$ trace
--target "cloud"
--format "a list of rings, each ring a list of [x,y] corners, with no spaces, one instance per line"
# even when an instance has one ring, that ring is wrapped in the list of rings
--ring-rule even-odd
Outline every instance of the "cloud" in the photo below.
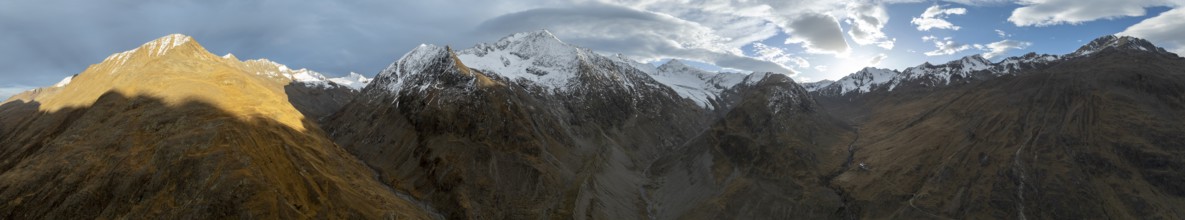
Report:
[[[923,36],[922,39],[925,42],[933,42],[937,49],[932,51],[924,52],[925,55],[930,56],[951,55],[971,48],[971,45],[961,44],[957,43],[953,41],[951,37],[947,37],[940,39],[931,35],[929,36]]]
[[[1185,54],[1185,39],[1180,37],[1185,35],[1185,8],[1177,8],[1165,12],[1155,17],[1144,20],[1127,28],[1118,34],[1146,39],[1177,54]]]
[[[1032,44],[1029,42],[1019,41],[1007,39],[1001,41],[993,42],[986,45],[975,44],[974,47],[980,50],[989,51],[983,54],[984,58],[991,59],[999,56],[1004,55],[1009,51],[1015,49],[1024,49]]]
[[[1014,10],[1008,20],[1017,26],[1045,26],[1063,24],[1074,24],[1101,19],[1111,19],[1123,17],[1140,16],[1146,15],[1146,7],[1179,5],[1173,0],[1127,0],[1123,1],[1101,0],[1027,0],[1020,2],[1023,6]]]
[[[1008,34],[1004,31],[997,29],[995,29],[995,31],[999,37],[1004,38],[1010,37],[1013,35],[1009,34]]]
[[[869,66],[875,66],[881,63],[883,60],[887,58],[887,55],[883,53],[881,53],[876,56],[872,58],[869,62]]]
[[[723,30],[727,23],[713,22],[709,18],[738,18],[755,19],[766,22],[759,24],[775,27],[782,33],[790,36],[785,44],[800,44],[808,53],[846,56],[851,47],[844,38],[844,30],[839,26],[839,21],[848,21],[850,14],[855,15],[862,14],[858,11],[849,11],[848,9],[866,8],[861,5],[874,5],[873,8],[883,8],[873,1],[854,0],[846,1],[779,0],[747,0],[743,1],[725,0],[677,1],[648,0],[605,0],[598,1],[648,11],[666,14],[705,25],[717,30]],[[880,46],[889,46],[885,42],[887,38],[877,38],[884,25],[876,26],[883,20],[887,21],[887,15],[869,25],[859,24],[859,30],[853,31],[854,37],[860,37],[861,42],[873,42]],[[735,36],[751,36],[754,32],[736,32],[736,34],[720,34],[726,38],[739,39]],[[874,17],[880,15],[868,15]]]
[[[972,6],[998,6],[1007,4],[1017,1],[1015,0],[946,0],[944,1],[955,3]]]
[[[958,30],[962,27],[953,24],[945,20],[949,15],[961,15],[966,13],[966,8],[947,8],[945,9],[938,5],[932,5],[925,10],[919,17],[914,17],[911,21],[911,23],[917,26],[917,30],[922,31],[928,31],[932,29],[943,29]]]
[[[835,18],[829,15],[823,14],[806,14],[789,23],[788,27],[788,31],[791,35],[786,41],[786,43],[800,43],[805,50],[809,53],[830,54],[842,55],[849,52],[849,47]]]
[[[673,58],[700,61],[713,64],[721,67],[768,72],[793,73],[791,69],[779,63],[744,56],[739,48],[728,45],[729,39],[716,35],[714,31],[697,23],[680,19],[672,16],[611,5],[589,5],[578,7],[552,8],[534,9],[500,16],[481,23],[475,30],[475,35],[490,39],[494,39],[512,33],[543,29],[547,29],[566,42],[606,52],[620,53],[644,61],[653,61],[666,58]]]
[[[875,44],[877,46],[886,49],[891,49],[894,47],[895,39],[890,39],[881,31],[889,19],[889,15],[881,5],[867,4],[853,4],[848,7],[848,17],[847,21],[851,24],[848,34],[856,44],[863,45]]]
[[[812,65],[802,57],[794,56],[781,48],[765,45],[767,44],[759,43],[753,43],[754,48],[753,50],[757,58],[768,61],[790,66],[801,68],[808,68]]]
[[[826,72],[828,70],[828,66],[824,65],[818,65],[814,66],[814,69],[821,72]]]

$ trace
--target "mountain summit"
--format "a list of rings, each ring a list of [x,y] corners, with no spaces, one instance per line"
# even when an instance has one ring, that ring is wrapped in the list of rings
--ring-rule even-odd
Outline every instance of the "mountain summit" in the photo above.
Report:
[[[1077,57],[1089,55],[1110,48],[1121,50],[1144,51],[1165,54],[1169,54],[1165,49],[1156,46],[1146,40],[1129,36],[1125,36],[1107,35],[1093,40],[1089,43],[1081,47],[1074,52],[1066,55],[1068,57]]]
[[[900,71],[884,72],[874,80],[869,80],[867,68],[852,74],[833,83],[828,83],[810,87],[814,91],[829,96],[840,96],[852,94],[861,94],[875,91],[870,86],[882,87],[887,91],[893,90],[903,85],[910,85],[916,87],[938,87],[1003,76],[1043,68],[1072,59],[1095,55],[1102,51],[1109,50],[1127,51],[1135,53],[1149,53],[1174,57],[1177,56],[1143,39],[1127,36],[1108,35],[1100,37],[1081,47],[1073,53],[1060,56],[1054,55],[1030,53],[1020,56],[1009,57],[997,62],[991,62],[978,54],[965,57],[938,65],[926,63]]]
[[[151,41],[131,50],[115,54],[58,85],[0,105],[0,168],[0,199],[11,202],[0,205],[0,215],[18,218],[128,218],[315,218],[430,218],[429,213],[375,181],[370,170],[327,138],[307,109],[298,104],[310,98],[294,91],[331,94],[330,87],[303,89],[302,78],[314,76],[312,71],[291,71],[285,66],[266,61],[239,61],[232,56],[221,57],[211,54],[189,36],[174,34]],[[330,102],[318,99],[313,106],[328,106]]]

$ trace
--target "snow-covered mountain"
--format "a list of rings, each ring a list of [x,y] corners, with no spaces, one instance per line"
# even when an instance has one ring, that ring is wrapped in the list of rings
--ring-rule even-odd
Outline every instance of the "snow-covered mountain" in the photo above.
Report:
[[[475,69],[483,73],[506,78],[515,82],[523,82],[542,87],[549,92],[570,90],[580,85],[582,80],[593,80],[609,82],[631,88],[636,85],[649,83],[644,81],[638,81],[649,77],[638,77],[647,71],[634,68],[637,62],[627,62],[628,59],[619,56],[614,58],[603,56],[589,49],[579,47],[565,43],[546,30],[513,34],[503,38],[494,43],[481,43],[472,48],[455,51],[457,57],[466,67]]]
[[[918,66],[905,69],[900,76],[896,77],[899,84],[908,81],[916,81],[921,80],[921,83],[927,86],[938,86],[950,84],[953,80],[957,80],[963,78],[969,78],[973,72],[990,69],[993,63],[978,54],[952,61],[939,65],[930,65],[928,62]],[[895,86],[890,86],[890,89]]]
[[[376,78],[377,87],[384,87],[390,92],[408,91],[405,85],[419,86],[411,90],[422,92],[432,85],[432,78],[444,77],[440,75],[424,75],[419,73],[440,71],[425,68],[438,68],[431,65],[441,63],[440,59],[457,59],[451,65],[461,68],[462,75],[475,77],[472,86],[482,83],[512,83],[540,93],[567,94],[596,90],[630,94],[629,99],[638,99],[653,96],[667,96],[663,90],[670,89],[680,98],[692,101],[701,108],[714,109],[722,92],[743,81],[747,74],[733,73],[715,73],[689,66],[678,60],[673,60],[659,67],[635,61],[620,54],[605,56],[588,49],[564,43],[546,30],[513,34],[503,38],[494,43],[481,43],[472,48],[460,50],[431,45],[421,45],[392,64]],[[469,73],[470,69],[480,74]],[[484,77],[491,79],[478,79]]]
[[[363,75],[353,72],[351,72],[346,76],[334,78],[329,78],[328,80],[335,83],[346,86],[354,90],[359,90],[364,87],[372,81],[372,78],[368,78]]]
[[[800,83],[807,91],[814,92],[835,82],[834,80],[822,80],[820,81],[812,82]]]
[[[832,83],[818,82],[805,88],[823,95],[834,96],[866,93],[880,89],[890,91],[904,84],[932,87],[950,85],[959,82],[981,78],[988,78],[1017,73],[1026,70],[1042,68],[1063,61],[1091,55],[1107,49],[1148,52],[1152,52],[1168,55],[1172,54],[1142,39],[1126,36],[1107,35],[1096,39],[1072,53],[1060,56],[1056,55],[1030,53],[1020,56],[1009,57],[994,63],[977,54],[938,65],[926,63],[900,71],[871,68],[866,68]]]
[[[826,90],[835,90],[828,93],[845,94],[852,91],[856,92],[865,93],[870,91],[875,87],[885,85],[898,77],[899,73],[893,70],[870,67],[864,69],[845,77],[826,86],[821,86],[816,83],[814,88],[806,88],[811,91]]]
[[[651,75],[655,80],[673,89],[682,97],[693,100],[700,106],[709,109],[715,108],[712,103],[717,102],[720,96],[723,91],[736,85],[745,79],[746,74],[721,72],[721,73],[710,72],[690,66],[678,60],[671,60],[659,67]]]
[[[555,218],[559,216],[603,216],[609,219],[640,219],[635,205],[649,193],[637,190],[648,183],[643,174],[646,164],[676,149],[710,122],[712,114],[651,77],[659,69],[618,56],[607,56],[564,43],[545,30],[511,35],[493,43],[484,43],[468,49],[456,50],[448,46],[420,45],[397,60],[384,70],[349,103],[327,119],[324,128],[345,149],[363,156],[359,158],[372,166],[393,188],[415,195],[434,195],[420,198],[435,206],[447,219],[477,216],[499,218]],[[555,215],[536,210],[562,210],[570,195],[580,195],[580,200],[610,205],[603,208],[566,211],[571,213]],[[447,172],[426,172],[422,170],[451,170]],[[470,203],[454,203],[478,197]],[[473,184],[467,180],[491,182]]]
[[[990,71],[997,73],[1001,73],[1008,74],[1023,70],[1038,68],[1042,65],[1061,59],[1058,55],[1041,54],[1033,53],[1031,52],[1022,56],[1008,57],[999,62],[994,64]]]
[[[1072,58],[1084,56],[1096,53],[1108,48],[1113,48],[1123,50],[1148,51],[1165,54],[1169,53],[1165,49],[1158,47],[1146,40],[1129,36],[1124,36],[1109,35],[1100,37],[1081,47],[1076,51],[1066,55],[1067,58]]]
[[[310,87],[326,89],[338,87],[345,87],[354,90],[359,90],[369,83],[371,79],[353,72],[346,76],[334,78],[330,78],[318,72],[304,68],[298,69],[292,69],[285,65],[266,59],[255,59],[241,62],[250,69],[254,70],[256,74],[275,79],[279,79],[296,83],[300,83]],[[222,57],[230,61],[238,61],[236,57],[232,54],[228,54]]]
[[[74,77],[78,75],[72,75],[67,77],[66,77],[61,80],[57,83],[56,83],[51,87],[56,87],[58,88],[63,87],[71,83]]]

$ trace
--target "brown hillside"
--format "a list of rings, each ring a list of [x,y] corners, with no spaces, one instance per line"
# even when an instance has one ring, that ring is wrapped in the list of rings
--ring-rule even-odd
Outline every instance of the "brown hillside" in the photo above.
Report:
[[[69,84],[52,93],[43,93],[28,101],[12,101],[0,107],[0,184],[0,216],[17,219],[38,218],[160,218],[164,219],[251,218],[307,219],[312,218],[430,218],[428,212],[404,199],[375,179],[372,171],[328,139],[311,120],[307,119],[290,104],[284,92],[285,82],[267,79],[238,67],[238,61],[214,56],[186,36],[173,35],[149,43],[134,50],[114,55],[80,74]]]
[[[841,112],[861,123],[854,161],[868,164],[868,171],[852,169],[836,178],[835,182],[851,195],[861,216],[873,218],[946,219],[988,218],[997,219],[1096,219],[1181,219],[1185,214],[1179,207],[1185,207],[1185,136],[1185,80],[1185,63],[1178,57],[1124,50],[1107,49],[1092,56],[1069,60],[1044,69],[957,87],[911,91],[907,88],[895,93],[872,95],[854,103],[826,102],[833,106],[857,107],[869,110]]]

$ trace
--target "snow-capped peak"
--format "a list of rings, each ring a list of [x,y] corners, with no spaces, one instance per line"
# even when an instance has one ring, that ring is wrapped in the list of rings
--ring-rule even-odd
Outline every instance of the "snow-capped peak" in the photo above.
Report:
[[[1033,52],[1021,56],[1009,57],[1004,59],[992,67],[990,71],[1000,74],[1009,74],[1020,70],[1033,68],[1039,65],[1045,64],[1059,59],[1059,56],[1055,55],[1031,53]]]
[[[890,91],[898,85],[904,82],[912,82],[925,86],[937,86],[948,85],[955,81],[969,79],[982,76],[997,76],[1016,73],[1024,70],[1041,68],[1066,59],[1086,56],[1110,48],[1133,51],[1144,51],[1165,54],[1169,53],[1145,40],[1133,37],[1108,35],[1096,39],[1073,52],[1064,56],[1030,53],[1020,56],[1006,58],[997,63],[992,62],[979,55],[968,56],[939,65],[934,65],[928,62],[904,70],[888,79],[881,77],[869,77],[869,75],[888,76],[888,71],[880,74],[869,74],[867,68],[828,85],[823,86],[819,85],[810,86],[806,88],[817,87],[816,91],[826,95],[844,95],[852,91],[856,91],[861,93],[868,92],[867,85],[874,85],[887,84]]]
[[[964,57],[959,60],[959,62],[966,66],[987,66],[992,64],[992,62],[985,58],[980,54],[975,54],[973,55]]]
[[[1073,53],[1066,55],[1066,57],[1079,57],[1089,55],[1103,50],[1107,48],[1112,48],[1124,50],[1149,51],[1153,52],[1168,53],[1164,49],[1156,46],[1150,42],[1139,38],[1128,36],[1107,35],[1100,37],[1081,47]]]
[[[135,54],[140,51],[145,51],[149,57],[163,56],[175,48],[194,41],[192,38],[188,36],[180,34],[171,34],[145,43],[138,47],[127,51],[113,54],[104,59],[104,63],[111,63],[117,66],[125,64]]]
[[[192,41],[192,37],[180,34],[171,34],[164,37],[162,37],[144,44],[141,48],[147,49],[150,55],[162,55],[175,48],[179,46]]]
[[[504,42],[507,43],[529,42],[533,43],[550,42],[564,44],[561,40],[549,31],[545,29],[535,31],[516,33],[503,38],[498,41],[500,44]]]
[[[493,44],[479,44],[472,48],[457,51],[458,58],[468,67],[480,70],[485,73],[503,76],[512,80],[523,79],[533,82],[541,86],[556,88],[563,88],[571,79],[576,77],[580,62],[594,56],[600,56],[589,50],[569,45],[561,41],[549,32],[545,30],[531,32],[519,33],[505,37]]]
[[[831,85],[837,85],[839,94],[845,94],[849,92],[855,91],[863,93],[870,92],[875,87],[888,85],[892,80],[900,74],[897,71],[888,69],[883,69],[872,67],[867,67],[859,71],[848,76],[846,76],[835,82]],[[891,90],[893,86],[891,84],[889,90]]]
[[[376,76],[376,78],[386,90],[396,93],[404,89],[405,84],[413,80],[413,75],[420,74],[428,72],[428,68],[440,61],[449,57],[449,48],[426,44],[422,44],[407,53],[390,65]],[[420,85],[422,91],[428,85]]]
[[[64,78],[57,83],[52,86],[54,87],[63,87],[71,83],[73,78],[78,75],[73,75]]]
[[[689,66],[681,61],[677,59],[671,59],[671,60],[664,64],[658,67],[660,70],[665,69],[671,70],[672,69],[689,69],[693,68]]]
[[[248,71],[253,71],[258,75],[271,78],[279,78],[286,79],[292,83],[300,83],[309,86],[320,88],[333,88],[339,86],[344,86],[354,90],[359,90],[367,84],[371,80],[355,73],[344,77],[333,78],[329,78],[318,72],[304,68],[298,69],[292,69],[285,65],[266,59],[256,59],[252,60],[243,61],[243,63],[251,67]]]
[[[716,75],[713,73],[690,66],[681,61],[677,59],[672,59],[664,64],[657,67],[659,74],[683,74],[706,75]]]
[[[801,84],[804,88],[806,91],[811,92],[817,91],[825,87],[834,83],[836,81],[830,80],[822,80],[820,81],[804,83]]]
[[[736,85],[746,78],[745,74],[733,73],[714,73],[689,66],[676,59],[673,59],[657,68],[656,72],[650,73],[652,78],[676,91],[680,96],[694,101],[700,106],[706,108],[712,108],[711,101],[717,99],[723,91]]]
[[[360,90],[372,81],[372,78],[368,78],[360,74],[354,72],[350,72],[347,76],[327,79],[330,81],[350,88],[356,90]]]
[[[614,57],[616,62],[623,63],[641,71],[644,73],[652,75],[657,73],[658,69],[653,65],[639,62],[633,59],[629,58],[622,54],[616,54]]]

